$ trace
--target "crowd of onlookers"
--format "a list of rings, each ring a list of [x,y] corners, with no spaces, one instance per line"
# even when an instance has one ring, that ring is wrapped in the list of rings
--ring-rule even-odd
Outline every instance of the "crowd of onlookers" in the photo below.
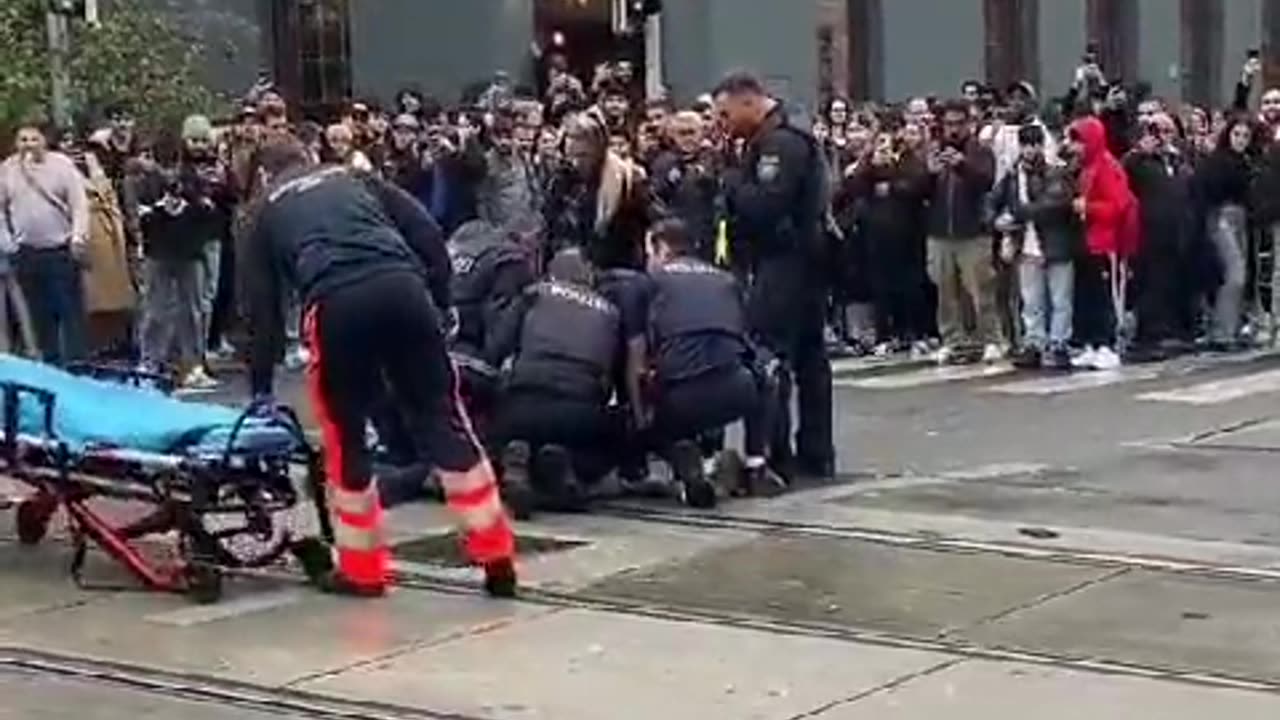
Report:
[[[911,352],[951,362],[993,361],[1010,355],[1021,366],[1105,368],[1200,347],[1223,351],[1274,338],[1273,248],[1280,222],[1280,88],[1262,91],[1258,111],[1249,111],[1261,66],[1251,58],[1231,101],[1218,108],[1175,105],[1107,77],[1096,65],[1081,65],[1064,96],[1043,99],[1028,82],[997,89],[967,82],[955,99],[914,98],[893,106],[829,98],[818,113],[792,121],[810,129],[828,176],[829,346],[838,352],[883,355]],[[251,159],[264,133],[291,130],[321,159],[384,175],[418,199],[448,234],[474,218],[494,223],[544,259],[566,244],[591,247],[599,265],[640,265],[644,232],[654,218],[673,214],[685,220],[703,257],[737,269],[731,213],[725,208],[720,179],[743,149],[723,136],[709,95],[685,104],[641,98],[630,63],[602,64],[587,83],[553,62],[540,88],[522,88],[500,73],[450,106],[408,88],[386,105],[356,100],[323,122],[297,116],[270,87],[255,88],[234,117],[220,123],[195,114],[170,133],[141,137],[129,108],[111,108],[92,132],[56,131],[33,119],[18,130],[13,154],[0,168],[0,347],[59,362],[112,355],[157,370],[175,369],[188,390],[215,387],[209,363],[233,352],[238,336],[234,258],[260,189]],[[604,161],[589,172],[568,172],[596,145],[605,145]],[[295,343],[283,362],[305,363],[306,351]]]

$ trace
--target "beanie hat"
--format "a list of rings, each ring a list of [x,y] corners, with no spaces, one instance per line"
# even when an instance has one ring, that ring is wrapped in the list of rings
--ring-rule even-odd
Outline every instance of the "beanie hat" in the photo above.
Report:
[[[203,139],[208,140],[212,140],[214,133],[214,129],[212,123],[207,116],[200,115],[191,115],[184,120],[181,134],[183,140]]]

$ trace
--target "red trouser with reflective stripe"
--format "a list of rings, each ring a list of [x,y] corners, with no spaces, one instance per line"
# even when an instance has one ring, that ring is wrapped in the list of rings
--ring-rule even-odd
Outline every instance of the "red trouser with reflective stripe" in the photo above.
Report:
[[[381,539],[381,515],[364,429],[379,398],[389,393],[405,417],[406,428],[423,454],[439,468],[451,508],[458,514],[464,528],[469,557],[478,564],[511,557],[515,543],[498,493],[493,471],[477,440],[458,396],[458,375],[449,360],[437,312],[421,278],[409,272],[375,276],[340,290],[307,309],[303,328],[312,353],[307,379],[310,398],[324,436],[326,467],[334,498],[349,500],[351,505],[334,515],[341,570],[358,584],[387,576],[390,556]]]

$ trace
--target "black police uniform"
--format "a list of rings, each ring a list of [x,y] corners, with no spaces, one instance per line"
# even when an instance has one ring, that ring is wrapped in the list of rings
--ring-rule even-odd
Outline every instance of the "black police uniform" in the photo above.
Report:
[[[746,455],[763,458],[769,430],[769,394],[763,386],[765,374],[755,369],[755,358],[747,337],[747,326],[739,284],[731,274],[695,258],[677,258],[651,273],[653,295],[649,310],[649,333],[656,378],[654,422],[649,432],[650,448],[666,454],[677,441],[693,439],[706,431],[717,429],[741,419],[746,419]]]
[[[280,179],[269,193],[258,216],[241,265],[253,339],[250,358],[252,390],[258,395],[270,393],[274,366],[283,337],[282,296],[286,285],[297,287],[305,309],[304,329],[313,354],[308,376],[311,398],[326,434],[326,450],[341,468],[341,484],[352,491],[367,487],[371,479],[371,460],[366,448],[366,422],[388,385],[399,406],[409,413],[406,422],[415,439],[438,468],[461,472],[475,467],[483,456],[462,408],[454,402],[457,381],[447,354],[440,309],[449,303],[450,264],[440,229],[415,200],[399,189],[375,177],[333,167],[296,173]]]
[[[651,188],[661,212],[679,218],[685,222],[692,236],[696,256],[711,262],[714,258],[718,212],[719,178],[713,169],[707,167],[696,157],[687,157],[674,152],[668,152],[661,155],[654,161],[651,171]]]
[[[612,456],[621,439],[620,425],[607,407],[613,392],[613,368],[619,351],[621,318],[618,308],[591,288],[558,281],[543,281],[532,286],[525,292],[525,305],[515,333],[504,333],[508,340],[515,338],[517,347],[506,383],[506,391],[497,410],[492,435],[497,443],[526,442],[535,450],[543,445],[558,445],[570,451],[580,478],[587,481],[600,477],[612,467]]]
[[[781,105],[770,112],[756,135],[747,142],[741,165],[725,172],[725,185],[737,252],[745,252],[752,280],[748,296],[748,320],[754,339],[785,362],[798,388],[799,427],[796,436],[796,470],[825,476],[834,470],[831,369],[822,334],[827,294],[822,223],[829,191],[817,145],[811,136],[789,125]],[[786,465],[790,449],[789,403],[784,402],[775,426],[773,458]],[[791,378],[784,371],[779,378],[781,398],[789,398]]]
[[[457,314],[457,326],[451,349],[462,379],[463,394],[475,420],[489,417],[498,391],[498,370],[505,358],[501,356],[496,335],[506,315],[518,312],[521,293],[535,281],[531,262],[526,252],[499,228],[485,221],[471,221],[460,227],[449,240],[448,247],[452,268],[451,294],[453,307]]]

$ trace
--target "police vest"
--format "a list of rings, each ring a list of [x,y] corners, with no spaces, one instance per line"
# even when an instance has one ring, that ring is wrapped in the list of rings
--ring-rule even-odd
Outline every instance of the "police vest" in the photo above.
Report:
[[[451,299],[459,318],[458,342],[477,346],[483,346],[486,330],[484,313],[485,305],[490,299],[494,282],[499,269],[509,262],[524,262],[518,248],[503,238],[496,229],[492,232],[477,232],[449,243],[449,252],[452,266]]]
[[[689,258],[680,258],[665,265],[650,276],[656,291],[650,306],[649,325],[654,345],[660,349],[665,342],[677,337],[699,334],[713,334],[742,338],[746,336],[746,325],[742,301],[738,284],[732,275],[700,260]]]
[[[603,296],[586,287],[554,281],[539,282],[528,290],[533,297],[522,326],[519,350],[512,373],[514,385],[539,385],[539,377],[547,377],[549,386],[555,387],[561,370],[568,371],[576,377],[589,377],[600,390],[607,385],[616,355],[620,334],[620,314],[617,308]],[[560,388],[570,392],[578,388]]]

